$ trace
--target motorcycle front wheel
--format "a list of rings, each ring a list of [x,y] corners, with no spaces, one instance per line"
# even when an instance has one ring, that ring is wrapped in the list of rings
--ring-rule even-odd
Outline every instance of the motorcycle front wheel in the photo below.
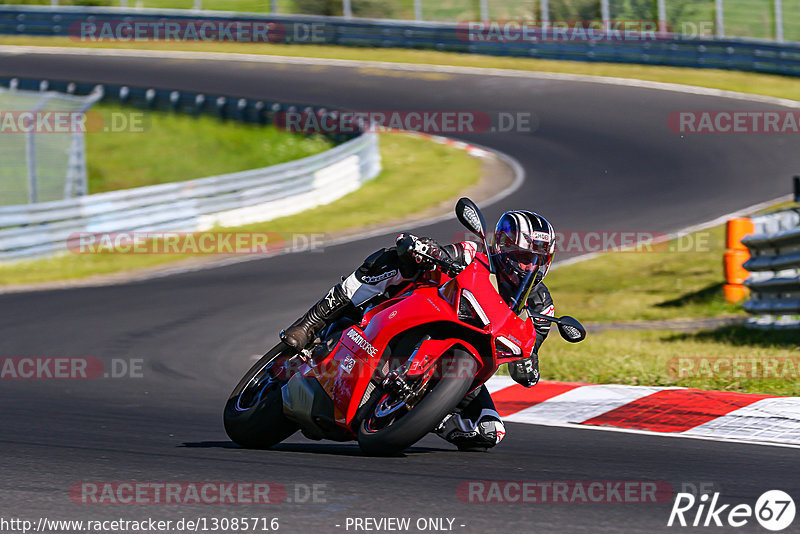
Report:
[[[269,448],[286,439],[298,430],[298,426],[287,418],[283,412],[281,388],[287,380],[273,376],[274,366],[280,365],[294,354],[292,349],[280,343],[261,358],[245,375],[230,395],[224,410],[224,426],[229,437],[236,443],[245,448]]]
[[[431,382],[422,399],[409,410],[402,401],[395,401],[390,394],[377,390],[366,416],[361,423],[358,434],[359,447],[367,454],[376,456],[398,454],[418,441],[437,426],[446,415],[452,412],[467,393],[474,379],[477,363],[469,353],[463,350],[457,349],[443,363],[439,377]]]

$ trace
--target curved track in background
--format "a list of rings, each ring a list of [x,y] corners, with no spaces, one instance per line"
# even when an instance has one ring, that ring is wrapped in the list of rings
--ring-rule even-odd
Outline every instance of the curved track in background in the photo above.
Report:
[[[780,483],[786,490],[798,490],[800,468],[795,449],[511,424],[504,444],[488,454],[459,453],[434,436],[425,438],[403,458],[362,458],[355,444],[315,443],[296,437],[274,451],[244,451],[228,445],[220,415],[228,393],[255,356],[276,340],[276,333],[370,252],[390,242],[392,235],[327,248],[323,253],[279,257],[119,286],[0,295],[0,354],[4,356],[89,356],[104,360],[144,358],[144,378],[83,381],[2,381],[3,431],[0,441],[0,505],[18,517],[101,518],[279,516],[285,532],[344,531],[345,516],[453,516],[458,532],[589,531],[650,532],[665,529],[670,504],[584,505],[482,505],[461,503],[455,489],[465,480],[663,480],[672,484],[713,482],[728,502],[749,502]],[[758,110],[769,106],[727,99],[591,83],[465,75],[427,75],[354,68],[217,62],[63,56],[29,54],[0,57],[0,74],[216,91],[256,98],[297,101],[356,109],[533,111],[540,125],[534,133],[485,134],[462,137],[514,156],[524,166],[528,179],[515,194],[487,210],[488,220],[509,206],[534,206],[562,230],[674,230],[786,193],[790,177],[800,166],[795,140],[787,136],[732,135],[683,137],[668,130],[665,117],[675,110]],[[73,504],[67,494],[72,483],[87,481],[274,481],[286,484],[326,484],[326,503],[269,506],[97,506]],[[446,241],[459,229],[453,221],[414,230]],[[541,367],[547,374],[546,344]],[[580,310],[561,310],[580,317]]]

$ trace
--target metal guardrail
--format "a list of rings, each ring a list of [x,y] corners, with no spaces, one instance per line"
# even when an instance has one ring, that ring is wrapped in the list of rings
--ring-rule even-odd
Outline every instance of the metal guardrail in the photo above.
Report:
[[[364,182],[377,176],[381,168],[377,136],[374,132],[333,135],[337,140],[348,139],[337,147],[317,155],[266,168],[188,181],[164,184],[98,194],[64,200],[23,205],[0,207],[0,259],[29,258],[67,250],[71,235],[78,233],[152,232],[188,232],[208,230],[216,226],[234,226],[264,221],[298,212],[333,201],[358,188]],[[113,98],[132,105],[154,109],[171,109],[192,113],[209,113],[231,119],[267,123],[280,111],[298,109],[317,114],[337,113],[318,108],[292,106],[213,95],[120,86],[100,86],[107,100]],[[98,89],[95,85],[33,80],[0,80],[12,88],[37,88],[41,90],[60,90],[74,94]]]
[[[751,291],[751,298],[744,303],[744,309],[749,313],[756,316],[747,321],[748,326],[765,328],[800,328],[800,207],[753,217],[754,234],[744,237],[741,242],[750,250],[751,258],[743,264],[744,268],[752,273],[744,283]]]
[[[665,34],[654,40],[521,40],[517,41],[471,40],[465,36],[464,26],[454,23],[446,23],[290,15],[261,15],[249,13],[206,12],[190,12],[175,10],[35,6],[0,6],[0,34],[68,36],[75,24],[103,21],[133,22],[184,21],[237,21],[272,22],[283,26],[286,31],[281,33],[281,42],[300,44],[324,44],[353,46],[415,48],[492,55],[601,62],[612,62],[727,69],[800,76],[800,43],[779,43],[774,41],[739,38],[683,38],[678,35]],[[307,30],[313,24],[313,33]]]

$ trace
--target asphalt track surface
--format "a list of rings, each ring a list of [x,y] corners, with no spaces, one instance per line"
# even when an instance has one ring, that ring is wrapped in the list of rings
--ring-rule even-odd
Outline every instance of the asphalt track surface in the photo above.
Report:
[[[800,498],[800,466],[797,449],[513,424],[503,444],[488,454],[460,453],[433,435],[426,438],[401,458],[361,457],[356,445],[309,441],[297,436],[273,451],[240,450],[228,442],[220,416],[227,395],[255,355],[270,347],[283,327],[371,251],[391,242],[390,235],[328,248],[322,253],[278,257],[119,286],[3,295],[0,299],[0,355],[12,356],[90,356],[104,360],[143,358],[143,378],[67,381],[4,380],[0,389],[3,429],[0,442],[0,516],[32,519],[177,518],[262,516],[281,518],[281,532],[344,532],[346,517],[451,517],[460,532],[648,532],[665,530],[670,504],[477,504],[460,502],[455,491],[461,482],[473,480],[585,481],[599,480],[666,481],[679,489],[683,483],[713,483],[725,502],[753,504],[761,492],[778,487]],[[557,228],[672,231],[788,192],[789,176],[800,168],[795,139],[773,135],[676,135],[666,127],[666,115],[677,110],[759,110],[770,106],[719,98],[590,83],[464,75],[425,76],[356,69],[215,62],[26,55],[0,57],[0,74],[204,90],[258,98],[296,101],[365,110],[409,109],[437,110],[532,111],[539,119],[534,133],[489,133],[462,137],[516,157],[526,171],[526,181],[517,193],[486,210],[488,220],[511,206],[531,207],[548,216]],[[89,505],[70,502],[69,487],[80,481],[274,481],[286,485],[292,498],[296,485],[324,484],[324,502],[269,505]],[[452,221],[414,230],[446,241],[458,229]],[[546,344],[541,368],[547,374]],[[581,310],[560,310],[578,316]]]

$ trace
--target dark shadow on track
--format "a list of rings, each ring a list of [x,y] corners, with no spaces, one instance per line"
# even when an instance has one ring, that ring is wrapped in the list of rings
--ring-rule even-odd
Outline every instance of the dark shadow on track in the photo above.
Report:
[[[363,453],[357,444],[352,443],[282,443],[268,449],[246,449],[233,442],[219,441],[203,441],[199,442],[185,442],[177,447],[182,448],[208,448],[231,449],[260,451],[276,453],[304,453],[341,456],[353,456],[370,457]],[[427,447],[412,447],[399,455],[389,456],[383,458],[403,458],[413,455],[442,452],[458,452],[450,449]]]
[[[224,448],[239,449],[243,448],[231,441],[203,441],[199,442],[185,442],[178,446],[178,448]]]

